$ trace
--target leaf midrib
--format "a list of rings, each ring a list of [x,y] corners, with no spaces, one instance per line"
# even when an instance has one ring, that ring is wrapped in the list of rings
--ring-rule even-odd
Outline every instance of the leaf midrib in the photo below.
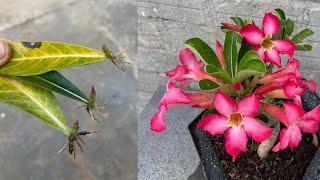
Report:
[[[42,105],[43,104],[37,101],[37,100],[33,98],[33,96],[26,91],[18,84],[13,80],[8,80],[11,81],[12,85],[14,86],[21,91],[21,93],[25,94],[28,97],[32,100],[42,109],[57,123],[60,124],[60,127],[66,126],[58,120],[56,116],[55,116]],[[63,129],[67,134],[68,130],[67,129],[63,128]]]

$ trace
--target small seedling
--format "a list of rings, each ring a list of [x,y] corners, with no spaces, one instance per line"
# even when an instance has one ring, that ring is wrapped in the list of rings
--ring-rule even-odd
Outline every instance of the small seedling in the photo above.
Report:
[[[76,157],[76,147],[75,143],[77,144],[82,152],[84,152],[84,148],[85,144],[84,140],[79,136],[84,136],[86,135],[99,133],[101,131],[92,131],[94,132],[84,131],[78,132],[78,131],[80,127],[78,119],[74,124],[70,132],[70,135],[67,142],[65,144],[58,152],[59,155],[68,145],[69,149],[68,151],[71,156],[72,154],[74,161]]]

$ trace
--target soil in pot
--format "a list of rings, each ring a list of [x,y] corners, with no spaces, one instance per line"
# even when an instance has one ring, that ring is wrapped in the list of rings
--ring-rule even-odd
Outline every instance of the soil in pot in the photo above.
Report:
[[[317,149],[312,143],[312,134],[303,134],[302,140],[298,147],[292,151],[290,148],[284,150],[277,153],[270,152],[269,157],[265,160],[260,160],[256,152],[257,151],[248,151],[239,155],[235,163],[233,163],[230,156],[226,152],[224,146],[224,137],[221,135],[212,137],[212,142],[214,146],[217,156],[221,163],[221,165],[228,177],[228,179],[256,179],[275,180],[279,179],[284,180],[288,179],[293,180],[300,180],[303,176],[306,169],[313,158]],[[249,139],[248,144],[251,143]]]

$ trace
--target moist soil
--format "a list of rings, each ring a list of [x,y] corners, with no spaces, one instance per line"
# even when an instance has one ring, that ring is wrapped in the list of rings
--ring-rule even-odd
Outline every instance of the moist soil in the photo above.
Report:
[[[247,150],[247,152],[240,154],[235,162],[233,163],[230,155],[227,154],[224,148],[224,137],[220,135],[212,137],[212,142],[214,146],[215,151],[218,152],[217,156],[221,163],[221,165],[228,177],[228,179],[236,180],[245,180],[249,179],[260,180],[300,180],[303,176],[306,169],[313,158],[317,149],[312,143],[312,134],[303,134],[301,143],[299,145],[296,149],[292,150],[290,148],[280,151],[276,153],[270,151],[268,158],[265,160],[260,160],[258,156],[256,151]],[[248,149],[251,142],[249,139],[248,144]]]

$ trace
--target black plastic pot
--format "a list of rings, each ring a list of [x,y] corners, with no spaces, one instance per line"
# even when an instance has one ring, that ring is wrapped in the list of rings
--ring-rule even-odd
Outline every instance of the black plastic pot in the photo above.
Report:
[[[208,180],[220,180],[227,179],[227,175],[224,172],[216,155],[216,151],[213,151],[213,146],[210,135],[206,132],[196,127],[197,123],[202,115],[202,112],[189,126],[189,130],[191,134],[197,150],[200,157],[204,173],[204,174]],[[309,165],[304,175],[303,179],[314,180],[320,180],[320,149],[316,153],[314,158]],[[307,111],[309,111],[320,104],[320,99],[318,95],[314,94],[307,90],[305,94],[302,97],[303,108]]]

